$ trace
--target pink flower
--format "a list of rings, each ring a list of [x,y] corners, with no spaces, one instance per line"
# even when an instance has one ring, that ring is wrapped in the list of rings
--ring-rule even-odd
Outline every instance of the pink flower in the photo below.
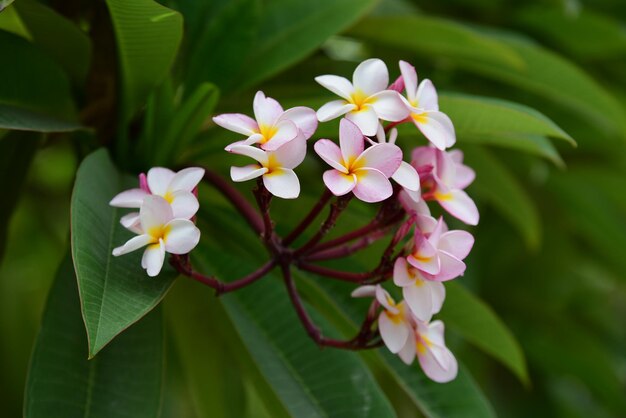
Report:
[[[360,63],[354,72],[352,82],[343,77],[332,75],[324,75],[314,78],[318,83],[342,98],[323,105],[317,112],[318,121],[325,122],[344,115],[358,126],[365,136],[375,136],[380,119],[388,121],[399,121],[405,119],[409,113],[398,92],[387,89],[389,78],[387,67],[381,59],[369,59]]]
[[[298,197],[300,192],[300,184],[297,176],[293,170],[304,160],[306,153],[306,140],[301,135],[282,145],[274,151],[267,151],[248,145],[236,145],[231,148],[230,152],[250,157],[256,160],[259,164],[253,164],[242,167],[231,167],[231,179],[236,182],[242,182],[262,176],[263,183],[267,190],[275,196],[287,199],[293,199]]]
[[[420,179],[417,171],[408,163],[403,160],[398,168],[391,177],[394,181],[404,188],[413,192],[418,193],[420,189]],[[395,144],[397,136],[397,129],[393,128],[390,132],[389,139],[387,140],[383,126],[379,124],[376,136],[378,143],[386,143]],[[371,139],[367,138],[370,143],[375,144]]]
[[[377,144],[365,149],[364,136],[355,124],[344,118],[340,122],[340,148],[333,142],[327,139],[318,140],[314,146],[316,153],[333,168],[325,172],[323,176],[324,183],[335,196],[342,196],[352,191],[356,197],[365,202],[379,202],[391,196],[394,191],[388,178],[395,173],[402,161],[402,151],[394,144]]]
[[[448,212],[453,216],[470,225],[477,225],[480,217],[474,201],[462,190],[474,181],[475,173],[472,169],[462,163],[463,155],[461,151],[455,150],[447,152],[438,150],[432,147],[418,147],[413,152],[412,164],[419,173],[423,188],[429,188],[428,195],[439,203]],[[410,194],[415,199],[415,194]]]
[[[435,229],[427,236],[417,230],[415,236],[413,253],[407,257],[407,261],[411,266],[420,271],[421,275],[427,280],[444,281],[453,279],[463,274],[465,270],[466,266],[462,260],[469,254],[474,242],[473,236],[467,232],[459,230],[447,231],[442,219],[440,218]]]
[[[437,281],[429,280],[417,269],[410,265],[405,258],[401,257],[396,260],[393,273],[393,280],[396,285],[402,288],[403,298],[408,305],[412,313],[420,320],[425,321],[429,321],[433,315],[440,311],[445,298],[445,288],[443,283]]]
[[[317,128],[317,119],[314,111],[306,107],[295,107],[285,111],[277,101],[264,95],[263,91],[258,91],[255,96],[253,105],[255,120],[244,114],[224,114],[214,117],[213,121],[218,125],[224,128],[247,136],[246,140],[229,145],[226,149],[228,152],[233,145],[248,145],[259,143],[262,149],[269,151],[274,151],[282,145],[296,138],[300,133],[305,140],[311,137]]]
[[[430,210],[426,203],[418,193],[416,201],[406,190],[401,190],[398,196],[399,201],[406,212],[411,216],[415,216],[415,223],[418,229],[424,234],[429,234],[434,231],[438,223],[436,219],[431,216]]]
[[[438,96],[434,86],[430,80],[426,79],[421,82],[418,87],[418,80],[415,68],[410,64],[404,61],[400,61],[400,68],[407,96],[407,98],[402,98],[410,112],[410,118],[413,122],[430,142],[436,147],[442,150],[455,144],[456,140],[454,127],[449,117],[443,113],[439,111]]]

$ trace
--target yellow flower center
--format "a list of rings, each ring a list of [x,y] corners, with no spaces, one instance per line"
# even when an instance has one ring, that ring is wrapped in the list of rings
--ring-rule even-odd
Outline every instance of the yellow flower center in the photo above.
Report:
[[[259,133],[264,137],[261,141],[262,145],[263,144],[272,139],[272,138],[276,133],[278,128],[274,125],[260,125],[259,128]]]
[[[425,113],[412,113],[411,116],[411,118],[415,121],[419,123],[426,123],[427,121],[427,114]]]
[[[357,108],[353,111],[358,111],[365,110],[367,105],[371,105],[377,99],[366,96],[361,90],[357,90],[352,93],[349,100],[349,103],[354,104]]]
[[[161,238],[164,241],[168,240],[167,239],[167,235],[170,231],[170,227],[168,226],[163,225],[159,226],[153,227],[147,230],[148,235],[152,238],[151,243],[158,243]]]

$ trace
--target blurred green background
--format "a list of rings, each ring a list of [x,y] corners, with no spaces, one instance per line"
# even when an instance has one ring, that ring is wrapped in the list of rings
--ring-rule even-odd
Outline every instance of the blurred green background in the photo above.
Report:
[[[286,106],[319,106],[331,97],[312,80],[318,74],[338,74],[349,77],[359,61],[373,56],[384,60],[395,78],[399,58],[415,64],[420,78],[431,78],[440,92],[441,107],[457,126],[458,146],[478,176],[468,191],[480,207],[481,223],[470,231],[477,237],[466,275],[452,286],[442,317],[446,322],[448,344],[477,384],[464,374],[458,387],[425,385],[416,364],[410,374],[390,365],[382,352],[332,354],[334,360],[362,369],[382,401],[379,414],[350,388],[336,384],[332,373],[313,377],[310,364],[323,368],[315,347],[295,325],[281,339],[272,328],[272,317],[249,321],[288,296],[272,283],[218,300],[207,290],[180,278],[165,300],[165,367],[161,417],[321,416],[381,416],[626,417],[626,7],[621,0],[568,1],[452,0],[438,2],[391,0],[255,0],[161,0],[164,10],[151,0],[53,0],[0,1],[0,78],[0,181],[3,186],[0,213],[0,408],[6,417],[21,416],[29,359],[56,270],[69,251],[70,194],[81,159],[100,146],[108,148],[117,167],[133,175],[154,165],[206,165],[223,174],[239,160],[221,151],[235,137],[211,124],[210,116],[224,112],[250,113],[254,92],[260,89]],[[205,242],[197,262],[230,278],[263,258],[263,250],[220,197],[208,187],[200,189],[202,208],[199,221]],[[364,308],[348,298],[350,286],[322,283],[312,275],[301,275],[302,291],[329,334],[350,335]],[[298,171],[304,189],[301,200],[273,202],[279,232],[288,232],[320,194],[322,166],[312,154]],[[261,364],[261,358],[287,368],[307,395],[304,400]],[[365,223],[373,209],[354,204],[339,232]],[[426,142],[413,127],[401,130],[399,143],[406,150]],[[380,245],[338,266],[359,271],[367,266]],[[314,138],[336,138],[336,123],[323,124]],[[336,409],[332,401],[342,391],[351,392],[344,409]],[[474,409],[455,403],[466,395],[482,406]],[[299,358],[279,348],[298,341]],[[309,410],[296,407],[300,403],[318,405]],[[265,343],[280,355],[262,352]]]

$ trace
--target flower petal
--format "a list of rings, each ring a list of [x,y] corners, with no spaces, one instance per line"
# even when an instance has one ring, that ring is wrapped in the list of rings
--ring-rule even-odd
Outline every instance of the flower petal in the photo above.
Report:
[[[230,152],[241,155],[244,155],[254,159],[264,166],[267,166],[268,162],[268,157],[267,152],[261,149],[252,146],[246,145],[238,145],[231,148]]]
[[[335,169],[331,169],[324,172],[323,176],[323,180],[327,188],[336,196],[342,196],[348,193],[354,189],[356,185],[356,180],[354,175],[349,174],[345,174]]]
[[[418,84],[418,79],[416,71],[414,66],[407,62],[400,60],[399,65],[400,69],[404,83],[407,97],[408,97],[409,101],[415,101],[416,95]]]
[[[300,185],[298,177],[293,170],[289,169],[277,168],[263,175],[263,182],[268,191],[277,197],[285,199],[294,199],[298,197],[300,192]]]
[[[431,80],[425,79],[420,83],[416,96],[417,102],[417,106],[421,109],[429,111],[439,111],[438,96],[435,88]]]
[[[405,257],[399,257],[396,261],[394,265],[393,276],[393,280],[394,284],[400,287],[410,286],[414,283],[415,279],[409,270],[409,266]]]
[[[346,78],[334,75],[323,75],[321,76],[315,77],[315,81],[327,89],[331,91],[344,99],[349,100],[354,90],[352,83]]]
[[[380,171],[375,169],[366,169],[365,168],[354,171],[357,178],[353,192],[357,198],[365,202],[372,203],[382,201],[390,197],[393,193],[393,188],[387,177]]]
[[[167,224],[173,217],[173,212],[169,203],[162,197],[156,195],[152,195],[145,198],[140,210],[141,227],[146,233],[150,233],[150,230],[154,228],[160,228]]]
[[[180,190],[173,193],[172,192],[170,204],[172,208],[173,218],[191,219],[195,215],[199,208],[199,204],[198,200],[192,192]]]
[[[440,267],[440,271],[437,273],[430,276],[426,274],[426,278],[437,281],[446,281],[454,279],[462,275],[465,271],[466,267],[465,263],[452,255],[443,251],[439,252]]]
[[[143,234],[134,237],[129,240],[123,245],[119,247],[114,248],[112,253],[114,256],[118,256],[129,253],[150,244],[156,241],[148,234]]]
[[[414,122],[428,140],[437,148],[442,150],[453,145],[456,141],[456,137],[454,127],[448,116],[440,112],[429,112],[419,115],[411,114]]]
[[[448,213],[469,225],[477,225],[479,221],[479,212],[474,202],[467,194],[467,193],[461,190],[455,189],[443,195],[436,194],[435,197],[440,204]]]
[[[266,173],[267,173],[268,169],[255,164],[242,167],[231,167],[230,171],[231,179],[235,182],[241,182],[256,178],[261,176]]]
[[[458,189],[463,189],[470,185],[474,180],[476,176],[475,171],[469,167],[463,164],[463,152],[459,150],[452,150],[447,153],[455,165],[455,177],[451,185],[451,188]]]
[[[148,247],[144,252],[141,263],[143,268],[147,270],[147,274],[151,277],[157,276],[160,272],[162,268],[164,262],[165,256],[165,251],[163,241],[161,238],[158,243],[153,244]]]
[[[438,347],[438,350],[441,354],[437,357],[443,357],[444,361],[446,367],[443,367],[431,350],[427,348],[422,353],[418,351],[418,359],[421,367],[426,375],[435,382],[442,383],[448,382],[454,379],[458,372],[458,365],[456,359],[447,347]]]
[[[160,167],[154,167],[149,170],[147,174],[147,182],[152,194],[164,196],[167,193],[169,185],[175,174],[172,170],[166,168]]]
[[[410,328],[409,335],[405,344],[403,348],[397,353],[400,358],[405,364],[410,365],[412,364],[415,358],[416,354],[416,348],[415,337],[414,333]]]
[[[166,225],[166,233],[163,239],[165,249],[168,253],[175,254],[187,254],[197,245],[200,239],[200,231],[192,221],[184,219],[174,219]]]
[[[336,100],[327,103],[318,109],[317,114],[317,119],[321,122],[326,122],[330,120],[334,119],[347,113],[355,109],[356,105],[349,103],[344,100]]]
[[[437,314],[441,310],[446,294],[445,287],[443,283],[434,281],[427,281],[426,283],[430,286],[431,290],[432,300],[432,313]]]
[[[474,243],[474,237],[469,232],[460,230],[454,230],[443,233],[440,238],[438,245],[439,249],[447,252],[459,259],[462,260],[467,257]]]
[[[306,155],[307,146],[307,142],[301,134],[298,134],[298,136],[292,140],[284,144],[271,153],[281,168],[294,169],[302,163]]]
[[[376,286],[374,285],[364,285],[357,288],[351,293],[351,297],[357,298],[366,297],[375,297],[376,291]]]
[[[149,193],[139,188],[136,188],[128,190],[122,192],[117,195],[111,200],[109,204],[114,207],[129,208],[139,208],[143,201],[144,197],[149,195]]]
[[[382,306],[388,311],[394,314],[398,314],[400,312],[396,306],[395,302],[388,292],[380,285],[376,285],[375,294],[377,300],[380,304]]]
[[[415,268],[432,275],[438,274],[441,268],[441,264],[438,255],[437,250],[428,239],[427,239],[418,231],[416,231],[415,238],[415,252],[407,257],[407,261]]]
[[[361,91],[367,96],[371,96],[371,95],[386,89],[389,83],[389,77],[388,70],[385,64],[382,60],[375,58],[364,61],[358,65],[353,74],[353,80],[354,90]]]
[[[427,321],[431,319],[433,312],[433,304],[431,288],[424,280],[418,279],[411,285],[402,288],[404,299],[413,314],[421,321]]]
[[[266,96],[262,91],[258,91],[255,96],[253,102],[253,108],[256,120],[259,126],[264,125],[269,126],[273,126],[277,120],[283,113],[283,109],[279,103],[274,99]]]
[[[178,171],[172,179],[170,183],[168,188],[170,192],[174,192],[179,190],[184,191],[191,192],[199,183],[202,179],[204,175],[205,170],[201,168],[197,167],[191,167]]]
[[[293,122],[289,120],[284,120],[279,122],[275,125],[276,131],[270,139],[266,142],[260,145],[262,149],[269,151],[274,151],[282,145],[296,138],[299,134],[299,130]]]
[[[234,143],[230,144],[226,147],[225,148],[226,151],[231,152],[232,148],[237,145],[251,145],[263,142],[265,138],[262,134],[258,133],[255,133],[247,138],[243,141],[238,141]]]
[[[401,165],[402,161],[402,152],[400,148],[393,144],[384,143],[386,144],[377,144],[370,147],[361,154],[354,163],[354,167],[371,168],[378,170],[387,177],[391,177]]]
[[[242,114],[224,114],[213,117],[213,121],[218,125],[224,128],[234,132],[249,136],[257,132],[259,128],[257,122],[249,116]]]
[[[397,182],[402,187],[415,192],[419,192],[420,188],[420,179],[418,174],[416,170],[409,164],[401,160],[401,164],[392,176],[393,180]]]
[[[386,90],[371,96],[371,99],[376,99],[371,104],[379,118],[383,120],[396,122],[405,119],[409,116],[410,112],[403,101],[399,93],[390,90]]]
[[[374,108],[370,105],[365,105],[359,110],[353,110],[346,114],[346,118],[358,126],[361,131],[363,135],[370,136],[375,136],[379,122],[378,116]]]
[[[340,130],[339,134],[340,140],[340,147],[343,161],[345,165],[349,165],[349,163],[354,161],[363,153],[364,147],[364,138],[363,134],[357,125],[344,118],[340,122]]]
[[[316,113],[313,109],[302,106],[287,109],[278,120],[289,120],[293,122],[302,133],[305,139],[309,139],[316,131],[318,124]]]
[[[340,149],[335,143],[330,140],[326,139],[319,139],[314,145],[314,149],[317,154],[328,164],[332,167],[344,173],[348,172],[347,168],[343,164],[343,157]]]
[[[129,230],[137,234],[143,234],[144,232],[141,227],[140,217],[139,212],[132,212],[123,216],[120,220],[120,224]]]
[[[403,320],[399,319],[394,315],[390,315],[386,310],[379,315],[378,323],[380,334],[385,344],[392,353],[398,353],[405,345],[409,336],[409,329],[407,325]]]

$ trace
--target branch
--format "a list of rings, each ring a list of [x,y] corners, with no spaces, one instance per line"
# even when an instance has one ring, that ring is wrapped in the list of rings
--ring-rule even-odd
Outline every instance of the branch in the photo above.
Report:
[[[317,265],[304,262],[297,263],[297,267],[303,270],[315,273],[327,277],[354,283],[362,283],[366,280],[377,277],[380,273],[375,270],[364,273],[357,273],[340,271]]]
[[[305,254],[310,250],[315,247],[318,242],[333,228],[339,216],[347,206],[353,194],[349,194],[337,198],[337,199],[331,206],[328,216],[316,234],[307,242],[301,247],[294,252],[294,256]]]
[[[320,251],[315,251],[303,257],[303,260],[310,261],[321,261],[346,257],[363,249],[366,248],[385,236],[389,230],[389,226],[385,228],[374,231],[363,237],[355,243]]]
[[[287,246],[300,236],[318,215],[321,211],[326,205],[332,196],[332,194],[329,189],[325,188],[322,195],[318,201],[307,215],[283,241],[283,245]]]

